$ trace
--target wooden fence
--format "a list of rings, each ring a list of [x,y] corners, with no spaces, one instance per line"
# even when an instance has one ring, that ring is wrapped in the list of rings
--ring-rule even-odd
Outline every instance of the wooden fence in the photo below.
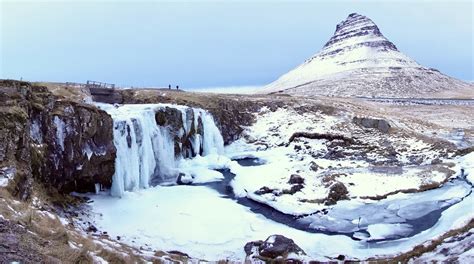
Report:
[[[103,82],[95,81],[88,80],[84,85],[84,83],[66,82],[66,86],[72,87],[85,88],[92,88],[111,89],[115,89],[115,84],[111,84]]]

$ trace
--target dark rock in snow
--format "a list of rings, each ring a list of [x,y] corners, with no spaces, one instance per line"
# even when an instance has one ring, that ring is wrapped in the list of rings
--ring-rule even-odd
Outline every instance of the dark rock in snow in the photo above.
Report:
[[[262,186],[259,190],[255,191],[255,194],[260,195],[270,193],[271,193],[275,190],[268,188],[270,187],[265,186],[263,188]]]
[[[177,184],[182,185],[188,185],[192,184],[193,180],[192,176],[181,172],[178,176],[177,179]]]
[[[303,138],[314,139],[324,139],[329,141],[338,140],[345,142],[348,145],[355,143],[354,139],[343,136],[344,135],[330,134],[313,133],[307,132],[296,132],[294,133],[293,133],[289,140],[290,143],[301,137]]]
[[[340,182],[337,182],[332,185],[331,185],[328,196],[325,201],[326,206],[327,205],[333,205],[337,203],[337,201],[349,199],[347,189],[344,184]]]
[[[310,164],[310,169],[313,171],[317,172],[321,167],[317,164],[315,163],[317,162],[311,161]]]
[[[268,237],[265,241],[258,240],[258,241],[249,242],[244,246],[244,250],[248,258],[253,259],[258,259],[266,261],[282,260],[283,261],[291,261],[294,263],[298,259],[288,259],[288,255],[291,253],[301,256],[306,255],[306,254],[293,240],[288,238],[281,235],[273,235]]]
[[[379,119],[364,117],[354,117],[353,120],[354,123],[366,128],[372,128],[377,129],[382,132],[385,133],[389,133],[391,127],[388,121],[387,121],[383,119]]]
[[[93,225],[89,225],[88,229],[87,227],[87,232],[96,232],[99,230]]]
[[[294,186],[293,184],[289,190],[288,189],[284,189],[282,192],[282,194],[290,194],[292,195],[304,188],[304,185],[300,184],[295,184]]]
[[[296,174],[292,174],[290,177],[289,181],[287,182],[290,184],[304,184],[304,177],[303,179],[300,175]]]

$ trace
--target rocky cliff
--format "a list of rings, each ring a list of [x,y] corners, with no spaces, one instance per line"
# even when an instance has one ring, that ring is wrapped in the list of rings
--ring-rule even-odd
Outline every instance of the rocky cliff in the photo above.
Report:
[[[336,26],[335,33],[319,52],[294,69],[283,75],[278,79],[264,88],[261,92],[266,93],[275,93],[279,92],[296,95],[361,96],[394,97],[428,97],[436,93],[444,91],[463,91],[467,89],[474,89],[474,86],[443,74],[435,69],[424,67],[398,50],[396,46],[383,35],[377,25],[370,19],[362,15],[353,13]]]
[[[46,87],[32,85],[26,82],[1,80],[0,88],[0,177],[9,179],[8,186],[12,193],[24,199],[28,198],[30,189],[33,179],[37,179],[46,186],[54,187],[61,192],[80,191],[94,191],[96,183],[109,187],[114,172],[115,148],[113,144],[112,127],[112,119],[107,113],[89,105],[67,100],[58,100]]]
[[[239,137],[243,130],[242,126],[249,126],[254,120],[254,113],[258,111],[262,106],[266,105],[273,108],[284,103],[276,99],[270,102],[264,100],[256,102],[246,98],[243,100],[235,97],[222,95],[204,94],[171,91],[167,90],[145,89],[142,90],[130,89],[118,91],[123,99],[122,103],[134,104],[141,103],[168,103],[184,105],[191,107],[196,107],[204,109],[210,112],[213,116],[226,144],[230,143]]]

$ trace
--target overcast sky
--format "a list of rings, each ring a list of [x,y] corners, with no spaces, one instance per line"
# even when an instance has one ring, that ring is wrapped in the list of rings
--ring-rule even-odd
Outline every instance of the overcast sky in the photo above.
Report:
[[[442,72],[463,80],[473,80],[473,1],[356,1],[231,1],[198,1],[176,2],[148,1],[17,1],[0,0],[1,17],[0,48],[1,53],[0,78],[11,78],[35,81],[69,81],[84,82],[89,79],[114,83],[123,86],[155,86],[179,85],[184,88],[201,87],[251,85],[261,85],[271,82],[320,50],[333,34],[337,23],[345,19],[349,13],[356,12],[368,16],[378,25],[382,33],[403,52],[424,66],[436,68]]]

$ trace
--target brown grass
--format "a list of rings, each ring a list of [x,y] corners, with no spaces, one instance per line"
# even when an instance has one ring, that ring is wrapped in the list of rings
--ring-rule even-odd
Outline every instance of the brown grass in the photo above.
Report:
[[[90,96],[90,91],[89,93],[88,89],[68,86],[64,83],[42,82],[35,82],[31,84],[34,86],[43,86],[47,87],[50,92],[56,97],[75,101],[83,101],[86,97]]]
[[[466,232],[473,228],[474,228],[474,219],[471,219],[469,223],[465,226],[461,228],[451,230],[444,234],[438,238],[433,240],[427,245],[419,245],[415,247],[410,251],[402,254],[395,257],[375,259],[374,258],[366,260],[370,263],[406,263],[410,260],[414,258],[418,257],[428,252],[432,252],[438,246],[446,239]]]

